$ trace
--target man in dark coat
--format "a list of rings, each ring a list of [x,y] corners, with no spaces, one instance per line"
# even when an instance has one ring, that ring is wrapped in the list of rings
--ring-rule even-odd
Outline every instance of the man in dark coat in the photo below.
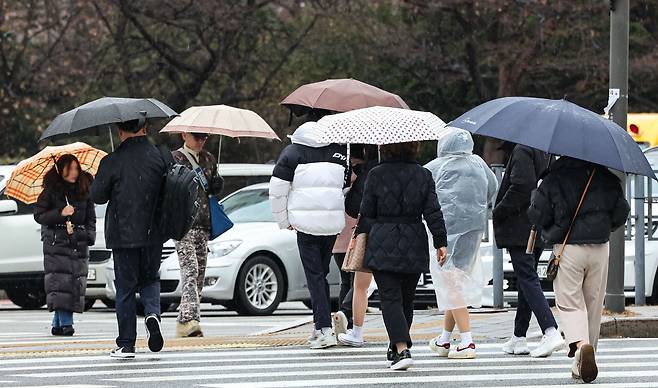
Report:
[[[105,219],[105,230],[106,246],[113,250],[116,292],[116,308],[119,330],[119,335],[116,341],[118,347],[111,352],[112,358],[135,358],[134,347],[136,339],[136,293],[139,292],[141,302],[144,306],[149,349],[155,352],[160,351],[164,344],[160,327],[160,293],[159,270],[162,252],[163,239],[152,226],[158,198],[167,164],[174,161],[169,153],[161,153],[146,137],[145,121],[134,120],[119,124],[119,135],[122,142],[116,151],[104,158],[101,162],[91,192],[93,201],[100,205],[109,202]],[[171,160],[164,160],[166,155]]]
[[[560,334],[557,330],[557,324],[543,293],[537,271],[538,262],[544,247],[538,242],[533,255],[525,253],[532,225],[528,219],[527,213],[532,192],[536,187],[542,173],[548,168],[551,158],[548,154],[522,145],[516,145],[513,149],[503,177],[493,211],[493,222],[496,245],[500,248],[506,248],[510,254],[518,286],[518,303],[515,321],[514,335],[503,347],[504,352],[510,354],[530,354],[534,357],[546,357],[564,345]],[[541,328],[544,333],[544,337],[538,348],[530,352],[525,339],[532,313],[534,313]]]
[[[217,162],[213,155],[202,149],[209,135],[202,133],[182,133],[184,142],[183,146],[172,154],[177,163],[185,166],[196,173],[201,183],[197,199],[200,205],[194,222],[190,230],[181,241],[175,242],[181,270],[181,278],[183,285],[176,330],[177,337],[191,337],[204,336],[200,324],[200,312],[201,294],[204,284],[208,250],[208,243],[211,227],[209,195],[219,195],[223,186],[223,180],[219,175],[217,169]]]

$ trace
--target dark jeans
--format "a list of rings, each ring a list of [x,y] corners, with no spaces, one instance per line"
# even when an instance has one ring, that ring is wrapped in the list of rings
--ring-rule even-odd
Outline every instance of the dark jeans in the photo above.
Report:
[[[346,254],[344,253],[334,253],[334,259],[340,271],[341,283],[339,298],[340,305],[339,310],[343,312],[346,316],[348,321],[348,329],[353,326],[352,310],[353,288],[353,284],[354,274],[350,272],[346,272],[341,270]]]
[[[134,346],[137,334],[136,327],[136,293],[139,292],[146,316],[153,314],[160,316],[160,288],[159,273],[162,251],[162,245],[139,248],[123,249],[113,249],[116,293],[116,310],[119,332],[116,342],[118,347]]]
[[[332,250],[337,236],[319,236],[309,235],[301,232],[297,232],[297,240],[300,256],[306,277],[312,304],[315,327],[317,329],[328,328],[332,327],[331,314],[331,310],[330,291],[327,277],[330,271],[330,265],[332,257]]]
[[[396,349],[395,344],[402,342],[406,342],[408,347],[411,348],[412,342],[409,331],[413,321],[414,298],[418,281],[421,275],[420,273],[399,273],[384,271],[373,271],[373,275],[376,282],[381,303],[381,308],[384,322],[388,335],[391,348]]]
[[[539,325],[544,333],[550,327],[557,328],[557,324],[542,290],[537,270],[538,263],[543,249],[537,248],[533,255],[526,254],[526,247],[508,248],[511,257],[513,268],[517,278],[518,292],[518,303],[515,320],[514,336],[519,337],[525,337],[528,329],[532,313],[534,313]]]

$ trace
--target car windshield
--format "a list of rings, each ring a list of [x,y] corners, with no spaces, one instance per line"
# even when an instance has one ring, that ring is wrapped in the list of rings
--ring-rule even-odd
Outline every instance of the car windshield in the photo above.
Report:
[[[229,218],[235,223],[262,222],[275,222],[271,210],[269,199],[269,195],[267,187],[262,189],[256,189],[240,191],[228,197],[222,201],[225,211]]]

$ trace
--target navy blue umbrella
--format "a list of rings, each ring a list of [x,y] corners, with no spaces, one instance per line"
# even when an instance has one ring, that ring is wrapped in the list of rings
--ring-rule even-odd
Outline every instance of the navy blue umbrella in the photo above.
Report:
[[[639,147],[628,133],[617,124],[591,111],[565,100],[555,100],[527,97],[504,97],[484,103],[470,110],[451,122],[450,126],[464,129],[474,134],[491,137],[525,145],[551,154],[571,157],[592,162],[627,173],[643,175],[657,179],[649,163]]]

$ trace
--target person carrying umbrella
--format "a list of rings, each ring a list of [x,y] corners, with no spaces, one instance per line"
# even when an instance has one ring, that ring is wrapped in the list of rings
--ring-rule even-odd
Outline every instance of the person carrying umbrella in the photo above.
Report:
[[[210,220],[209,195],[219,195],[222,189],[224,181],[218,173],[216,160],[214,156],[203,149],[208,137],[206,133],[185,133],[181,135],[184,142],[183,146],[172,153],[176,162],[193,170],[203,180],[197,198],[199,208],[194,222],[190,230],[181,241],[176,241],[176,248],[180,264],[182,281],[183,285],[176,330],[177,337],[191,337],[204,336],[200,324],[200,314],[201,292],[203,288],[208,251],[208,243],[211,226]]]
[[[348,187],[350,175],[345,147],[337,144],[319,142],[318,126],[316,120],[328,112],[315,110],[308,115],[309,120],[298,128],[291,137],[292,143],[283,150],[278,159],[270,183],[269,195],[273,214],[281,229],[289,229],[297,232],[297,242],[311,298],[315,329],[309,340],[310,348],[315,349],[330,347],[337,344],[336,336],[332,327],[329,286],[326,278],[329,273],[332,256],[332,250],[337,236],[345,226],[343,190]]]
[[[598,340],[608,272],[609,240],[611,232],[625,224],[630,208],[625,198],[619,179],[603,166],[569,157],[562,157],[550,167],[540,186],[534,191],[528,214],[530,221],[541,227],[542,237],[547,244],[553,246],[554,253],[559,259],[559,269],[554,281],[556,304],[561,320],[561,326],[569,346],[569,357],[575,357],[572,367],[572,376],[588,383],[595,380],[598,373],[594,353]]]
[[[91,174],[82,170],[79,160],[73,154],[64,154],[58,158],[55,164],[43,177],[43,190],[37,199],[34,211],[34,219],[42,225],[41,238],[43,242],[45,284],[48,310],[54,312],[51,331],[53,336],[71,336],[75,333],[74,326],[73,313],[83,313],[84,309],[89,256],[89,247],[94,245],[96,236],[96,217],[93,203],[88,195],[93,178]]]
[[[174,162],[170,153],[160,152],[146,137],[146,119],[139,119],[123,122],[118,124],[121,143],[117,150],[103,159],[91,190],[91,197],[96,204],[104,204],[109,202],[105,219],[105,232],[106,246],[113,251],[116,292],[116,310],[119,332],[116,342],[118,346],[109,354],[113,358],[131,359],[135,357],[136,325],[136,292],[140,293],[140,302],[144,305],[146,329],[149,349],[154,352],[160,351],[164,344],[160,324],[160,292],[159,271],[164,240],[158,233],[153,223],[157,203],[167,165]],[[170,160],[164,160],[167,154]]]

